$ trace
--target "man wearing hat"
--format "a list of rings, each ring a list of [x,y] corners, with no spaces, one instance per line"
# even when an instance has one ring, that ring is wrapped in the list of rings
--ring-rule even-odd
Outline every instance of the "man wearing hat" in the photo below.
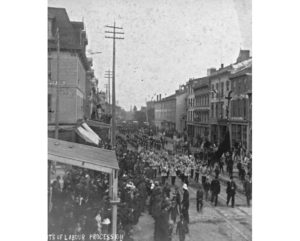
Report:
[[[248,176],[247,174],[246,179],[244,183],[244,189],[247,201],[247,205],[250,206],[250,202],[252,193],[252,184],[249,174]]]
[[[189,215],[188,211],[189,207],[189,195],[188,188],[186,183],[184,183],[183,186],[183,192],[182,209],[182,213],[187,223],[189,223]]]
[[[236,184],[233,180],[233,176],[230,177],[231,180],[229,184],[229,191],[228,189],[229,198],[227,200],[227,207],[230,201],[231,198],[231,205],[233,209],[234,207],[235,199],[236,189],[236,187],[237,189]]]
[[[201,185],[199,183],[198,185],[198,189],[196,194],[196,198],[197,204],[196,202],[197,212],[201,212],[200,211],[202,212],[203,203],[203,199],[204,193]]]
[[[211,186],[211,200],[212,204],[214,201],[215,205],[216,206],[217,206],[218,200],[218,195],[220,192],[220,180],[219,182],[218,177],[217,175],[213,181],[212,179]]]

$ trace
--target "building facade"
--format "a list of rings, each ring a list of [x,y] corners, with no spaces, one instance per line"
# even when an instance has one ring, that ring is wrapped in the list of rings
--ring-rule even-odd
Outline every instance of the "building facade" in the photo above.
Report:
[[[146,109],[147,113],[147,118],[150,125],[153,125],[155,120],[155,102],[153,101],[147,101],[146,103],[147,111]]]
[[[186,129],[186,97],[187,95],[186,86],[182,85],[183,86],[180,86],[178,90],[177,89],[175,93],[176,99],[176,107],[175,116],[176,114],[175,121],[175,127],[178,134],[183,134]]]
[[[212,143],[219,144],[222,142],[225,137],[226,132],[228,124],[228,103],[227,98],[230,92],[231,88],[229,77],[232,69],[231,65],[224,67],[222,64],[220,69],[214,72],[209,75],[210,91],[210,138]]]
[[[233,145],[241,144],[247,151],[252,151],[252,93],[252,59],[248,59],[237,64],[233,65],[234,70],[231,72],[230,78],[232,89],[231,99],[230,106],[230,118],[231,132],[230,134],[232,146]]]
[[[176,98],[175,94],[169,96],[162,99],[159,96],[159,100],[154,104],[155,108],[155,124],[157,128],[166,131],[175,131],[176,121],[175,123],[176,113]]]
[[[194,87],[199,81],[199,79],[191,79],[186,83],[187,93],[186,101],[187,121],[187,133],[188,141],[192,143],[192,144],[196,143],[195,128],[194,118],[195,104],[195,100]]]
[[[84,30],[84,26],[82,22],[71,22],[65,9],[61,8],[48,8],[48,124],[55,124],[56,101],[57,85],[57,71],[59,74],[58,84],[59,102],[59,124],[72,124],[76,123],[78,119],[82,119],[86,116],[88,111],[86,85],[88,73],[91,69],[90,64],[85,54],[85,50],[87,43],[87,38]],[[59,29],[59,43],[60,47],[59,58],[59,64],[57,64],[58,59],[57,56],[57,29]]]
[[[197,141],[209,140],[210,128],[209,121],[210,107],[209,98],[210,96],[209,79],[208,77],[204,77],[199,79],[198,78],[198,82],[193,88],[195,97],[194,116],[193,122],[194,124],[194,137],[195,137]]]

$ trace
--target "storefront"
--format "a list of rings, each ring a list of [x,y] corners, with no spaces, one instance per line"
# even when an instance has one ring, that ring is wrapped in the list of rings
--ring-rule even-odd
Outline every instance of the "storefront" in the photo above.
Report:
[[[248,136],[248,124],[246,123],[232,123],[231,126],[231,136],[232,144],[233,146],[237,144],[241,143],[242,145],[245,149],[247,148]]]

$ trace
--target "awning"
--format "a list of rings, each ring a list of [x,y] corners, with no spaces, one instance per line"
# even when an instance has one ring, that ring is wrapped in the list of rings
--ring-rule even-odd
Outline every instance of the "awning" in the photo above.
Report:
[[[99,143],[101,140],[101,138],[86,124],[88,123],[83,122],[77,126],[75,130],[77,134],[81,137],[87,142],[97,145],[99,145]]]
[[[119,169],[119,168],[115,152],[113,151],[81,144],[59,140],[58,139],[48,138],[48,159],[54,161],[89,169],[110,173],[114,169]]]

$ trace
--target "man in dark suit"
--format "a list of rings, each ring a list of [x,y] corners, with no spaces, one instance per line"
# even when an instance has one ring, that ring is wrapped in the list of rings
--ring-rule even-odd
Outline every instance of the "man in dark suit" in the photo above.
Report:
[[[233,176],[230,177],[231,180],[229,185],[229,189],[228,191],[229,197],[227,201],[227,207],[230,201],[231,198],[231,205],[233,209],[234,207],[235,201],[236,187],[237,189],[236,184],[233,180]]]
[[[183,241],[185,240],[185,236],[188,231],[188,226],[185,220],[184,219],[183,215],[181,213],[180,220],[177,224],[176,233],[177,234],[179,235],[179,241]]]
[[[183,192],[182,209],[182,213],[186,222],[189,223],[189,215],[188,211],[189,207],[189,194],[188,190],[187,185],[188,184],[184,183],[183,188],[184,192]]]
[[[221,189],[220,184],[220,180],[219,182],[218,177],[217,175],[213,181],[212,179],[211,186],[211,200],[212,204],[214,201],[215,205],[216,206],[217,206],[218,200],[218,194],[219,194]]]

